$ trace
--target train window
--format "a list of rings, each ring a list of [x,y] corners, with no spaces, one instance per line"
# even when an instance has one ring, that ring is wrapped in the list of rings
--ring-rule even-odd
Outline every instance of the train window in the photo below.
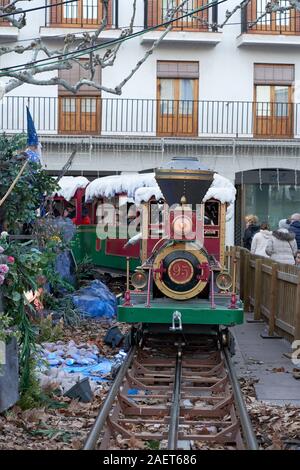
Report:
[[[209,201],[205,203],[205,217],[204,224],[207,225],[219,225],[219,202],[217,201]]]
[[[149,212],[150,210],[149,219],[150,222],[149,227],[149,237],[153,236],[155,238],[163,234],[164,232],[163,226],[164,220],[163,210],[164,208],[164,204],[163,202],[161,203],[157,201],[151,201],[149,205]]]

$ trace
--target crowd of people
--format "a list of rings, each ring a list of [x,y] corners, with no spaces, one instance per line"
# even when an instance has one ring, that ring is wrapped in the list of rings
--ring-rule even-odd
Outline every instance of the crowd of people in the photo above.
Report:
[[[243,239],[244,248],[245,247],[254,254],[268,257],[276,262],[300,266],[300,213],[295,213],[290,218],[280,220],[277,229],[272,231],[266,222],[259,224],[257,216],[253,215],[249,215],[245,217],[246,227]]]

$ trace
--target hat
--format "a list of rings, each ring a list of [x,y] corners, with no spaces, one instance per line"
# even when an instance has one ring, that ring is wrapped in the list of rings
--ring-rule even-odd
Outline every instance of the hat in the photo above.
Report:
[[[289,228],[289,224],[287,223],[287,219],[281,219],[278,224],[280,230],[281,229],[287,229]]]

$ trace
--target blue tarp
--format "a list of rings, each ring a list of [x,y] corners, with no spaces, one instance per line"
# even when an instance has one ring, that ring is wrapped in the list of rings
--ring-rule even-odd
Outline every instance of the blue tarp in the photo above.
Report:
[[[81,288],[81,289],[72,295],[73,303],[83,315],[93,318],[106,318],[111,319],[116,313],[117,307],[117,303],[116,298],[113,293],[111,293],[105,284],[98,280],[94,280],[86,287]]]
[[[101,358],[98,364],[87,366],[86,367],[80,366],[63,366],[63,370],[69,373],[79,373],[88,378],[94,381],[106,381],[108,380],[105,376],[110,373],[113,361],[105,358]]]

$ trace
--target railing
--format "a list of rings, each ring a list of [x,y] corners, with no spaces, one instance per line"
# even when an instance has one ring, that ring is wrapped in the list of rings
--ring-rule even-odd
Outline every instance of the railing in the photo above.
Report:
[[[0,26],[3,25],[1,26],[6,26],[10,24],[8,20],[5,18],[0,18]],[[0,6],[3,7],[9,4],[9,0],[0,0]]]
[[[279,138],[286,139],[300,136],[300,104],[284,103],[262,103],[235,101],[212,101],[129,99],[86,97],[21,97],[9,96],[0,101],[0,130],[8,132],[19,132],[26,129],[26,106],[28,105],[34,120],[38,132],[49,134],[62,133],[66,134],[129,135],[139,135],[181,137],[238,137]]]
[[[208,31],[213,29],[208,25],[213,24],[217,25],[218,17],[218,6],[214,5],[213,7],[198,11],[196,11],[208,4],[207,0],[189,0],[176,14],[175,18],[179,18],[187,13],[191,13],[191,14],[173,23],[173,30],[196,31]],[[145,28],[158,25],[166,22],[172,11],[176,6],[180,5],[181,0],[145,0]],[[213,28],[215,32],[217,28]]]
[[[102,0],[79,0],[73,3],[57,6],[54,4],[61,3],[56,0],[46,0],[46,5],[52,5],[52,8],[45,8],[45,25],[52,27],[70,27],[74,28],[78,27],[85,28],[97,28],[101,23],[103,16],[103,5]],[[107,27],[111,28],[112,26],[119,27],[116,25],[118,6],[118,0],[109,0],[108,14]],[[113,22],[113,13],[115,18]]]
[[[277,333],[283,335],[290,340],[300,340],[300,270],[297,266],[273,262],[271,259],[251,254],[246,248],[235,247],[227,251],[228,264],[232,272],[234,259],[236,261],[237,269],[237,283],[244,306],[245,312],[254,311],[254,320],[266,319],[268,323],[268,331],[270,338]]]
[[[246,7],[242,8],[241,12],[242,18],[242,33],[272,34],[296,35],[300,34],[300,12],[295,9],[273,12],[264,14],[266,10],[267,0],[251,0]],[[281,0],[278,6],[285,7],[290,7],[290,2],[287,0]]]

